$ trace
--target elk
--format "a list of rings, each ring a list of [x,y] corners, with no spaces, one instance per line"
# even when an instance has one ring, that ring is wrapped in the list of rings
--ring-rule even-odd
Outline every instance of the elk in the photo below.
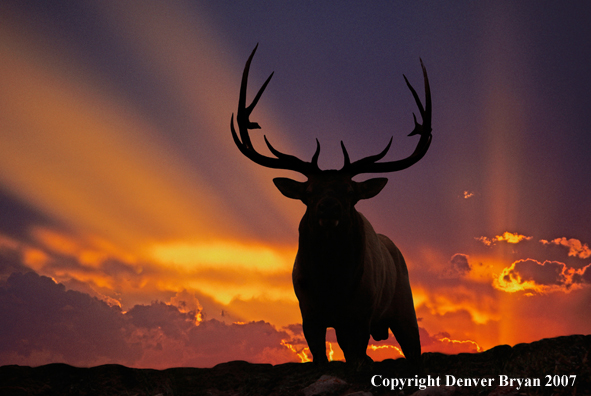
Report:
[[[249,135],[250,129],[261,129],[257,122],[251,122],[249,118],[273,74],[268,77],[248,107],[246,103],[247,81],[251,62],[256,51],[255,47],[245,65],[242,77],[236,121],[238,125],[239,136],[234,128],[234,113],[231,118],[231,130],[234,141],[241,153],[255,163],[265,167],[295,171],[307,177],[307,181],[300,182],[286,178],[276,178],[272,181],[284,196],[302,201],[308,207],[299,225],[299,244],[292,275],[293,284],[301,311],[304,335],[315,363],[324,364],[328,362],[326,354],[326,329],[334,327],[338,343],[344,353],[346,361],[360,368],[373,362],[366,353],[370,335],[377,341],[387,339],[391,329],[407,360],[415,366],[419,366],[421,351],[418,327],[406,263],[400,251],[388,237],[376,233],[367,219],[354,208],[359,200],[372,198],[380,192],[387,182],[387,178],[375,178],[360,182],[352,181],[353,176],[365,173],[383,173],[403,170],[418,162],[428,150],[431,140],[431,98],[427,72],[421,60],[425,89],[426,103],[424,108],[416,92],[407,79],[403,76],[418,106],[423,123],[419,124],[413,113],[415,127],[410,135],[420,135],[418,145],[409,157],[391,162],[379,162],[389,150],[392,138],[384,150],[377,154],[351,162],[345,146],[341,140],[344,164],[340,170],[321,170],[318,165],[320,145],[316,139],[316,150],[310,163],[279,151],[264,137],[267,147],[275,157],[261,154],[254,148]]]

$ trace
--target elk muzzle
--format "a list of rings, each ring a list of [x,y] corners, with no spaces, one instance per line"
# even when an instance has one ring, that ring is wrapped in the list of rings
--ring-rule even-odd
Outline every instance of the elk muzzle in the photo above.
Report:
[[[334,228],[338,226],[340,222],[342,215],[343,211],[341,203],[337,199],[333,197],[325,197],[317,204],[316,217],[318,220],[318,225],[323,228]]]

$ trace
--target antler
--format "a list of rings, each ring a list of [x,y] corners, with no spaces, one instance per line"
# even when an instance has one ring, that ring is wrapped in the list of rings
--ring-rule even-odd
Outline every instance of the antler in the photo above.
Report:
[[[259,44],[256,45],[246,63],[243,73],[240,91],[239,101],[236,119],[240,133],[239,139],[234,127],[234,116],[232,113],[231,122],[231,130],[234,141],[241,152],[247,157],[254,162],[265,167],[280,169],[292,170],[303,174],[307,176],[311,174],[320,172],[317,162],[319,157],[320,147],[318,140],[316,140],[317,146],[311,162],[306,162],[294,156],[280,152],[274,148],[264,135],[265,143],[269,149],[277,158],[266,156],[259,153],[253,147],[249,134],[249,129],[261,129],[260,125],[255,122],[251,122],[249,117],[274,73],[269,76],[258,92],[250,105],[246,108],[246,96],[248,75],[251,62]]]
[[[366,157],[351,163],[346,148],[341,140],[341,146],[343,153],[345,163],[340,171],[351,175],[352,176],[363,173],[381,173],[399,171],[407,168],[419,161],[426,153],[430,145],[432,137],[431,132],[431,116],[432,112],[430,88],[427,73],[424,65],[421,59],[421,65],[423,73],[425,89],[426,103],[424,108],[416,92],[404,75],[404,78],[418,106],[423,123],[422,125],[418,123],[414,112],[413,115],[415,126],[412,132],[408,136],[419,134],[420,138],[417,146],[412,154],[408,157],[401,160],[379,163],[377,162],[385,156],[391,146],[392,137],[384,150],[376,155]]]

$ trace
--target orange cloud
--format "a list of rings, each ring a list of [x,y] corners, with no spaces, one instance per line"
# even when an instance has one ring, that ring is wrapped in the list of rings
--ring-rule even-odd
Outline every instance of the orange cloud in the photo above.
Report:
[[[44,248],[51,253],[74,258],[82,265],[96,268],[109,259],[116,259],[131,264],[138,261],[130,254],[125,252],[108,241],[101,238],[76,236],[45,227],[34,227],[30,232],[31,236]]]
[[[467,190],[463,192],[463,197],[464,199],[468,199],[473,197],[477,194],[476,193],[472,191],[467,191]]]
[[[303,336],[294,339],[293,334],[290,339],[282,339],[281,344],[298,356],[302,363],[311,362],[312,360],[312,356]]]
[[[216,240],[206,243],[201,242],[158,244],[152,247],[149,254],[154,262],[164,271],[179,274],[169,280],[161,279],[160,284],[162,288],[173,289],[179,285],[201,291],[213,297],[219,302],[225,305],[231,305],[233,309],[240,307],[244,309],[243,313],[261,311],[253,307],[263,301],[269,304],[268,311],[262,316],[270,320],[274,312],[278,315],[274,319],[285,318],[279,322],[285,324],[286,313],[272,308],[274,302],[284,306],[288,304],[297,313],[297,303],[291,282],[291,272],[296,251],[294,247],[277,247],[259,244],[225,240]],[[239,304],[240,301],[250,300],[254,304]],[[293,313],[286,315],[292,317]]]
[[[282,271],[292,266],[297,251],[291,247],[282,249],[275,247],[271,247],[260,244],[247,244],[242,242],[226,240],[215,240],[213,241],[189,243],[185,242],[157,244],[152,247],[149,254],[155,261],[164,265],[173,265],[189,270],[196,268],[227,268],[240,269],[256,267],[259,271],[268,272]]]
[[[259,296],[250,298],[234,297],[225,307],[235,312],[239,312],[243,317],[251,319],[263,320],[272,323],[277,326],[281,327],[301,322],[301,315],[298,302],[296,298],[292,297],[288,299],[272,299],[266,296]],[[291,283],[289,283],[289,288],[292,288]]]
[[[498,328],[506,316],[507,305],[501,301],[502,294],[492,286],[493,278],[507,265],[497,258],[459,253],[446,260],[444,256],[433,251],[430,255],[421,259],[422,266],[420,271],[413,270],[414,266],[410,263],[414,304],[421,326],[434,330],[435,333],[444,331],[454,335],[448,339],[463,341],[469,340],[475,342],[482,348],[489,348],[500,342]],[[449,351],[451,347],[458,348],[463,352],[471,348],[468,343],[453,343],[443,340],[432,346],[432,351]],[[431,265],[427,272],[422,268]]]
[[[450,333],[443,332],[431,336],[432,342],[427,345],[424,352],[431,351],[451,354],[464,353],[471,353],[482,352],[483,348],[476,342],[471,340],[458,340],[451,338]]]
[[[469,353],[480,352],[484,350],[477,342],[470,340],[461,340],[455,339],[447,332],[440,332],[431,336],[425,328],[420,327],[419,331],[421,342],[423,352],[436,352],[452,354],[462,353],[464,352]],[[385,359],[396,359],[404,356],[400,347],[390,330],[388,340],[377,342],[371,339],[367,350],[368,355],[378,362]]]
[[[196,296],[186,290],[182,290],[172,297],[169,304],[174,306],[182,313],[189,313],[195,316],[195,322],[197,325],[204,320],[202,310],[203,312],[203,308]]]
[[[519,234],[517,233],[505,232],[501,235],[490,238],[483,236],[475,239],[480,241],[486,245],[491,246],[500,241],[504,241],[512,244],[516,244],[524,240],[529,240],[534,237]]]
[[[545,261],[542,263],[536,260],[530,259],[515,261],[511,266],[504,269],[501,273],[494,281],[493,286],[500,290],[511,293],[522,291],[532,293],[569,292],[575,288],[579,288],[589,283],[591,263],[582,269],[577,270],[567,267],[564,263],[553,261]]]
[[[396,359],[404,356],[399,346],[391,345],[374,345],[370,343],[367,350],[368,355],[375,361],[381,361],[385,359]]]
[[[435,289],[431,288],[419,287],[413,286],[413,296],[415,303],[415,308],[425,307],[432,315],[441,316],[451,313],[462,312],[467,312],[470,316],[473,322],[477,324],[485,324],[490,321],[495,321],[500,319],[496,299],[488,293],[483,293],[476,288],[471,288],[465,285],[457,285],[453,286],[439,286]]]
[[[583,244],[580,240],[572,238],[568,239],[564,237],[558,238],[550,241],[544,240],[540,240],[541,243],[545,245],[553,244],[554,245],[566,247],[570,250],[567,255],[584,259],[591,257],[591,249],[587,244]]]

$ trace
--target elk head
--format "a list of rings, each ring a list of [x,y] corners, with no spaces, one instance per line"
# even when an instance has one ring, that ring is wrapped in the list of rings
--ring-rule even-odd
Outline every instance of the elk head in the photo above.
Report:
[[[419,124],[413,114],[415,126],[409,136],[420,135],[418,145],[410,156],[400,160],[385,162],[378,162],[387,154],[392,142],[392,137],[384,150],[379,153],[351,162],[345,146],[341,140],[341,146],[344,157],[344,166],[339,170],[321,170],[318,166],[320,145],[317,139],[316,151],[309,163],[294,156],[280,152],[271,145],[265,135],[264,140],[269,150],[275,157],[265,156],[256,151],[252,144],[249,134],[249,129],[261,129],[258,123],[250,121],[249,117],[274,73],[272,73],[263,84],[250,105],[246,106],[247,83],[250,65],[257,48],[256,46],[247,61],[243,73],[236,119],[239,130],[239,136],[236,132],[234,125],[234,114],[231,119],[231,131],[235,144],[244,155],[257,164],[270,168],[290,170],[301,173],[309,179],[304,183],[285,178],[277,178],[273,180],[280,192],[287,197],[301,200],[307,207],[305,218],[310,228],[320,233],[332,233],[350,228],[354,206],[359,200],[371,198],[378,194],[387,182],[387,178],[376,178],[358,182],[351,180],[354,176],[364,173],[386,173],[406,169],[420,160],[428,150],[431,140],[431,96],[426,69],[421,61],[425,87],[426,105],[423,106],[415,90],[404,76],[406,82],[418,106],[423,124]]]

